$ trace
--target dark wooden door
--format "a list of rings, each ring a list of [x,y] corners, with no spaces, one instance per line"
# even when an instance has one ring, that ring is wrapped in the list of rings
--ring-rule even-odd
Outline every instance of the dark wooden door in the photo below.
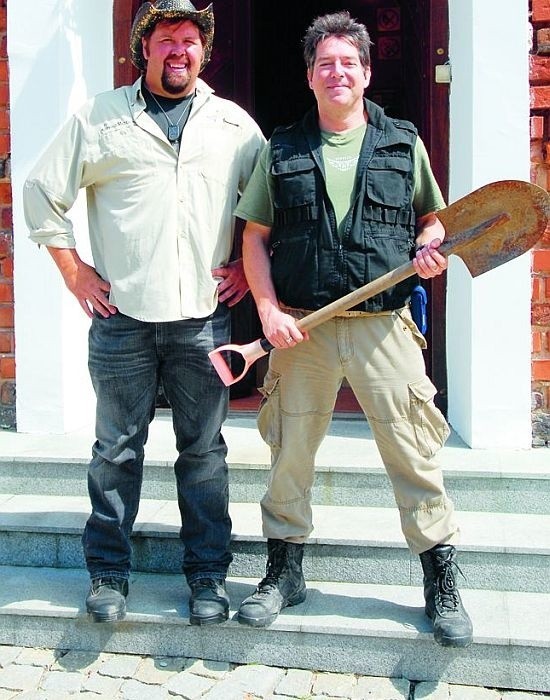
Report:
[[[314,101],[306,82],[301,40],[312,19],[321,14],[346,9],[368,28],[373,44],[371,51],[372,77],[366,96],[382,106],[388,115],[410,120],[417,126],[429,152],[434,172],[446,199],[448,192],[449,100],[449,85],[434,83],[435,66],[448,61],[448,0],[303,0],[296,2],[267,3],[258,0],[252,3],[253,19],[253,56],[255,115],[267,134],[277,125],[295,121]],[[438,390],[436,402],[445,413],[447,406],[447,390],[445,336],[445,312],[446,274],[424,285],[428,291],[429,305],[428,349],[425,353],[426,368]]]
[[[250,0],[217,0],[215,10],[215,48],[209,63],[202,72],[200,77],[206,81],[219,96],[233,100],[253,114],[253,107],[251,41],[251,13]],[[114,87],[132,83],[138,78],[138,72],[131,62],[128,48],[132,19],[143,0],[114,0],[113,13],[114,41]],[[239,305],[232,310],[232,341],[236,343],[245,343],[260,332],[259,322],[252,299],[249,294]],[[231,396],[234,398],[252,393],[257,381],[255,366],[247,374],[243,380],[231,388]],[[233,257],[239,257],[242,245],[242,222],[237,222]],[[196,9],[202,9],[208,5],[204,2],[194,2]]]
[[[409,119],[416,124],[429,152],[434,172],[446,198],[448,194],[449,85],[434,82],[435,65],[448,61],[448,0],[311,0],[267,2],[263,0],[215,0],[216,30],[212,60],[201,75],[221,96],[236,100],[253,115],[268,137],[274,127],[297,119],[312,103],[312,94],[307,85],[301,49],[301,39],[312,19],[323,13],[346,9],[366,25],[374,42],[372,49],[372,80],[367,95],[383,107],[389,115]],[[446,275],[427,284],[429,307],[428,349],[425,354],[428,371],[438,390],[437,404],[446,413],[447,392],[445,337],[445,309]],[[142,0],[114,0],[114,67],[115,85],[131,83],[138,76],[128,57],[128,41],[132,18]],[[253,305],[249,299],[235,310],[233,321],[235,343],[250,340],[259,329]],[[248,385],[259,382],[261,377],[247,377]],[[239,254],[240,234],[238,230],[235,254]],[[202,1],[194,3],[200,10],[209,3]]]

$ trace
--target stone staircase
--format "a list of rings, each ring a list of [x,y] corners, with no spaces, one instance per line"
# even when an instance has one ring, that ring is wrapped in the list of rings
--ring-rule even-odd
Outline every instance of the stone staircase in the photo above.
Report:
[[[511,451],[469,450],[454,433],[440,455],[448,490],[457,508],[462,531],[459,563],[467,579],[461,582],[462,597],[474,623],[474,645],[464,650],[441,649],[433,642],[430,624],[423,613],[420,562],[405,548],[391,489],[366,422],[355,419],[335,419],[319,454],[314,500],[315,531],[305,550],[304,566],[309,590],[305,604],[285,610],[269,629],[246,628],[231,620],[220,626],[198,628],[188,625],[187,588],[179,571],[181,552],[173,470],[174,452],[170,413],[160,410],[150,430],[141,507],[134,532],[134,566],[126,620],[116,625],[93,625],[87,620],[83,605],[88,583],[79,540],[89,509],[86,487],[86,467],[93,437],[91,428],[62,436],[33,436],[0,432],[0,644],[161,655],[183,655],[242,663],[253,662],[272,665],[507,688],[550,692],[550,453],[546,450]],[[268,475],[269,452],[256,431],[254,416],[232,414],[224,431],[229,450],[234,559],[228,584],[233,612],[265,572],[265,545],[261,536],[259,501]]]

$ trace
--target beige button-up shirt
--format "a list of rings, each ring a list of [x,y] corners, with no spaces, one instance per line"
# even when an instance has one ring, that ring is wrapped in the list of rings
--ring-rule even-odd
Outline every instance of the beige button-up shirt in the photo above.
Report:
[[[86,188],[90,241],[96,272],[111,284],[110,300],[121,312],[138,320],[159,322],[208,316],[217,305],[217,287],[210,270],[228,262],[232,248],[234,222],[233,213],[239,195],[248,181],[265,140],[258,126],[246,112],[234,103],[217,97],[202,80],[198,80],[197,91],[178,154],[157,125],[146,113],[139,79],[135,84],[101,94],[92,99],[66,123],[30,174],[24,189],[24,207],[31,240],[50,247],[76,248],[72,224],[67,215],[81,188]]]

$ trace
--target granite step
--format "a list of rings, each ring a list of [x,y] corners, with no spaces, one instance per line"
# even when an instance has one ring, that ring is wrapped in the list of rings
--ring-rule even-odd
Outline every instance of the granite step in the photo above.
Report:
[[[306,547],[304,566],[307,577],[316,580],[380,584],[413,585],[422,579],[418,557],[411,555],[402,537],[397,509],[342,506],[314,506],[315,529]],[[488,513],[465,511],[457,515],[461,527],[460,564],[466,577],[464,584],[472,588],[550,593],[550,517],[542,515],[506,513]],[[87,497],[2,494],[0,498],[0,565],[75,568],[84,567],[80,537],[90,509]],[[133,540],[134,570],[146,572],[176,573],[180,571],[182,550],[179,538],[179,512],[175,500],[142,500],[135,525]],[[255,503],[231,503],[230,511],[233,522],[233,575],[262,577],[265,565],[265,544],[261,534],[260,507]]]
[[[490,512],[543,514],[550,515],[550,470],[526,473],[503,471],[500,467],[475,469],[443,467],[446,488],[457,509]],[[382,466],[342,467],[321,465],[317,468],[311,501],[317,505],[393,507],[395,503],[392,488]],[[10,460],[0,458],[0,491],[5,493],[55,495],[59,493],[74,496],[87,496],[87,461],[71,462],[55,459]],[[269,469],[268,465],[229,464],[230,496],[236,502],[258,503],[265,492]],[[156,498],[167,500],[176,497],[173,464],[157,464],[149,462],[145,464],[142,497],[151,499]]]
[[[458,510],[550,515],[550,481],[549,454],[547,449],[517,450],[472,450],[465,445],[457,434],[452,433],[447,444],[437,456],[444,472],[447,489]],[[86,472],[93,440],[93,429],[88,427],[65,435],[29,435],[0,432],[0,492],[14,494],[30,493],[48,495],[86,496]],[[313,500],[317,505],[394,507],[393,493],[368,425],[364,420],[334,419],[318,454]],[[224,428],[229,454],[231,499],[236,502],[258,503],[264,492],[270,464],[269,450],[260,438],[253,418],[230,417]],[[147,446],[142,496],[146,498],[173,499],[175,495],[173,464],[175,457],[174,439],[169,415],[163,413],[152,422]]]
[[[0,644],[129,654],[180,655],[238,663],[251,663],[388,677],[402,677],[416,681],[431,681],[550,692],[550,627],[540,622],[550,620],[550,598],[549,594],[463,590],[463,598],[474,624],[474,643],[466,649],[443,649],[434,643],[429,622],[424,614],[420,587],[308,581],[307,600],[301,605],[284,610],[270,628],[256,629],[243,626],[231,619],[225,624],[198,628],[188,625],[188,590],[179,574],[132,574],[127,619],[119,624],[90,624],[82,607],[89,581],[83,570],[16,567],[0,567]],[[241,600],[252,592],[255,582],[246,578],[228,579],[232,618]]]

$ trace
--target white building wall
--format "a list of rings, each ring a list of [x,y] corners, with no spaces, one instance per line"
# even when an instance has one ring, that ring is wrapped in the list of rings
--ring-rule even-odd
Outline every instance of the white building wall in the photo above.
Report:
[[[30,4],[9,0],[8,5],[8,51],[10,68],[13,207],[14,219],[15,317],[17,384],[17,425],[20,432],[62,433],[90,423],[94,413],[94,400],[87,369],[87,331],[89,321],[74,298],[65,288],[60,275],[46,250],[40,249],[29,241],[23,214],[21,194],[25,178],[40,153],[61,125],[89,96],[113,86],[112,0],[42,0]],[[85,259],[89,258],[84,199],[72,211],[79,249]]]
[[[32,6],[12,0],[8,4],[8,24],[12,133],[12,174],[14,198],[17,415],[19,431],[56,433],[69,431],[92,421],[94,402],[86,367],[88,319],[64,286],[48,254],[28,241],[20,195],[26,176],[36,158],[61,124],[86,98],[112,86],[112,0],[42,0]],[[450,192],[451,201],[488,182],[508,178],[529,180],[528,0],[506,0],[506,13],[500,0],[450,0],[450,57],[452,62]],[[530,260],[528,255],[472,281],[460,260],[452,260],[449,272],[448,321],[449,420],[466,442],[475,447],[529,447],[531,443],[530,386]],[[81,254],[86,252],[86,228],[82,202],[73,212]]]
[[[480,448],[529,448],[531,444],[531,412],[530,389],[531,330],[530,323],[531,300],[530,253],[473,280],[461,260],[451,258],[448,281],[447,318],[447,344],[450,423],[470,446]],[[450,58],[452,69],[450,109],[450,202],[489,182],[506,179],[530,180],[528,33],[528,1],[524,0],[450,0]]]

